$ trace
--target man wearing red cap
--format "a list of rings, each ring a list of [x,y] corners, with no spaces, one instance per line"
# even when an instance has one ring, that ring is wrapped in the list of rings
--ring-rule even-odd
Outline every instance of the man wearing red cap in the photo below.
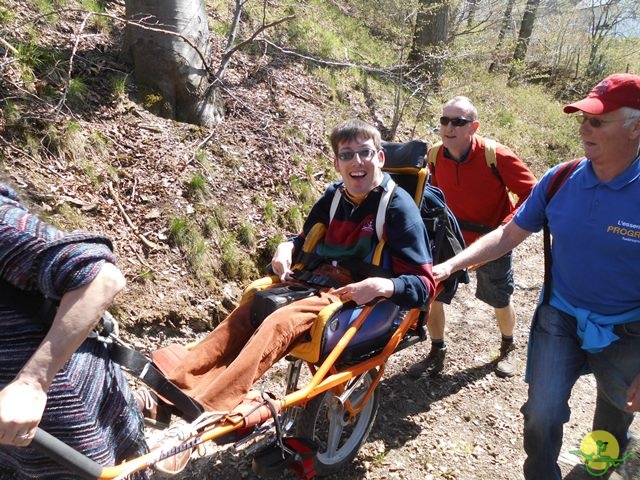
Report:
[[[577,113],[585,154],[551,198],[549,188],[559,171],[568,172],[559,164],[547,172],[511,221],[483,237],[452,259],[434,267],[434,277],[440,281],[457,270],[500,257],[547,223],[553,238],[551,253],[551,279],[532,320],[526,378],[529,385],[528,400],[522,408],[524,419],[524,447],[527,454],[524,469],[525,479],[558,480],[562,477],[557,461],[562,446],[563,426],[571,417],[568,402],[574,384],[583,373],[592,372],[597,380],[597,399],[592,428],[610,433],[618,443],[621,460],[629,446],[629,427],[633,420],[633,413],[640,410],[640,243],[640,75],[616,74],[606,78],[593,88],[587,97],[563,108],[566,113]],[[632,473],[627,472],[626,478],[640,478]]]

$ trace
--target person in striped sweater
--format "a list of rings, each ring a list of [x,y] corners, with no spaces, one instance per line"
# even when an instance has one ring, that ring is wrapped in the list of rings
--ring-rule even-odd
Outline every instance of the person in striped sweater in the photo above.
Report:
[[[76,232],[64,233],[43,221],[22,204],[12,188],[0,182],[0,474],[10,472],[13,478],[62,479],[78,477],[30,445],[38,426],[100,464],[110,466],[146,452],[148,448],[144,438],[142,418],[119,367],[111,362],[106,345],[88,336],[116,295],[125,286],[125,279],[116,266],[109,240],[98,235]],[[136,478],[147,478],[144,472]]]

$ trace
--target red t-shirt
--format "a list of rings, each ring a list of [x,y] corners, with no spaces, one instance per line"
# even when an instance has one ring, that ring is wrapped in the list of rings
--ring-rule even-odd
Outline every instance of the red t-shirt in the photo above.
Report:
[[[518,208],[526,199],[537,182],[535,177],[523,162],[507,147],[497,143],[496,156],[497,169],[504,183],[497,177],[487,163],[484,150],[485,140],[481,137],[474,134],[470,151],[465,160],[459,162],[445,155],[445,148],[441,147],[438,152],[435,169],[430,165],[432,176],[430,181],[444,192],[447,204],[458,220],[484,226],[493,229],[504,223],[508,222]],[[484,234],[462,228],[467,246]],[[514,205],[508,193],[510,192],[518,197],[517,203]]]

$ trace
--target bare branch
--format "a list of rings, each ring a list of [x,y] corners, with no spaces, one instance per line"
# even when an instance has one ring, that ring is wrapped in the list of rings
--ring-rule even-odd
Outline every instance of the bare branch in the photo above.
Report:
[[[267,24],[264,24],[258,29],[247,39],[241,42],[232,48],[226,50],[221,59],[221,64],[219,69],[216,74],[216,78],[220,80],[225,70],[229,60],[234,53],[246,45],[254,41],[258,36],[261,33],[267,29],[275,26],[289,20],[295,18],[295,15],[289,15],[289,16],[279,19]]]
[[[0,43],[2,44],[10,51],[15,55],[19,55],[19,54],[18,50],[1,37],[0,38]]]
[[[85,16],[81,24],[75,40],[74,44],[69,61],[69,67],[68,65],[67,75],[64,87],[62,96],[55,110],[59,112],[66,100],[71,79],[74,60],[78,47],[80,40],[81,35],[91,14],[89,11]]]

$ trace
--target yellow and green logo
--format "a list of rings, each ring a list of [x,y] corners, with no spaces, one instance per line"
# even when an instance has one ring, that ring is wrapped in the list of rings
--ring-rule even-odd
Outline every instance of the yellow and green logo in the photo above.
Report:
[[[618,458],[620,451],[618,442],[613,435],[606,431],[601,430],[597,430],[588,434],[582,441],[580,446],[580,450],[572,450],[568,453],[579,455],[583,458],[587,472],[593,476],[601,476],[605,474],[610,467],[615,467],[619,465],[630,456],[635,456],[634,452],[629,452],[621,459]]]

